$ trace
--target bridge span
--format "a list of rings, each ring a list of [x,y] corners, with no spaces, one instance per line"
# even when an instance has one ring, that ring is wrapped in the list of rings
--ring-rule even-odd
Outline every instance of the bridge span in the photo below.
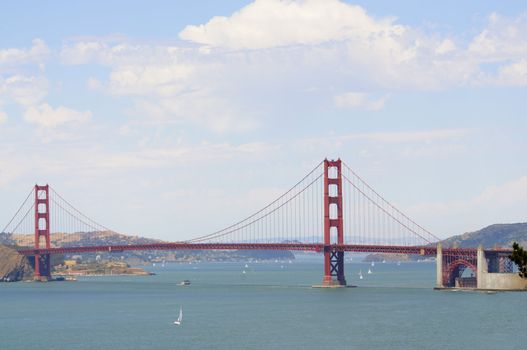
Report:
[[[175,242],[163,242],[152,240],[130,244],[121,244],[124,236],[100,224],[77,209],[49,186],[36,185],[1,233],[18,246],[21,254],[35,257],[35,280],[48,280],[51,276],[51,254],[73,254],[93,252],[106,252],[170,250],[283,250],[320,252],[324,256],[323,287],[341,287],[347,285],[344,270],[344,252],[405,254],[437,257],[437,287],[450,287],[474,282],[462,278],[464,270],[468,268],[481,275],[482,256],[487,256],[493,269],[501,273],[512,271],[509,255],[511,250],[501,249],[485,250],[475,248],[441,248],[439,238],[411,219],[377,192],[340,159],[330,160],[325,159],[285,193],[269,204],[246,218],[220,230],[185,241]]]

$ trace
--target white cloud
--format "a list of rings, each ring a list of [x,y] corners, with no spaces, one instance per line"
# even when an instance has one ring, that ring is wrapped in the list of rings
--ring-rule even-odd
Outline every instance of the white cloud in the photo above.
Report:
[[[36,107],[32,106],[27,109],[24,114],[24,118],[27,122],[36,124],[42,127],[49,128],[53,128],[66,123],[76,123],[88,121],[91,117],[91,111],[78,111],[62,106],[55,108],[46,103],[44,103]]]
[[[40,101],[45,97],[48,92],[48,83],[46,78],[41,77],[18,75],[14,75],[6,78],[5,79],[0,76],[0,96],[6,96],[7,99],[22,105],[31,105]]]
[[[12,48],[4,49],[0,49],[0,67],[3,65],[14,64],[19,65],[23,63],[30,62],[40,62],[44,59],[50,54],[50,50],[42,39],[34,39],[32,48],[26,49]]]
[[[462,57],[452,38],[442,38],[437,35],[426,35],[416,28],[399,24],[393,17],[379,19],[368,14],[363,8],[336,0],[257,0],[228,17],[215,17],[205,24],[188,26],[179,34],[181,38],[202,45],[199,49],[207,47],[208,56],[227,55],[229,59],[239,59],[232,52],[224,49],[237,50],[244,53],[239,64],[232,64],[232,69],[243,68],[248,59],[254,65],[263,65],[267,62],[274,62],[274,73],[284,79],[283,74],[309,71],[310,75],[323,81],[329,75],[333,81],[344,85],[362,85],[369,88],[379,87],[385,90],[414,89],[430,90],[467,83],[477,69],[477,63]],[[261,70],[267,73],[264,65]],[[374,109],[383,104],[379,102]]]
[[[514,18],[509,18],[493,12],[488,18],[488,24],[471,42],[468,48],[468,52],[472,57],[484,62],[490,62],[521,59],[527,55],[527,15],[520,15]]]
[[[527,86],[527,58],[514,63],[500,67],[496,80],[500,84],[508,86]]]
[[[89,63],[94,60],[101,56],[102,49],[105,48],[104,44],[100,42],[96,41],[84,42],[86,41],[75,42],[73,45],[65,45],[61,51],[61,59],[63,63],[72,65]]]
[[[109,86],[109,92],[116,94],[136,94],[141,95],[154,93],[163,96],[168,96],[176,94],[186,87],[185,82],[193,72],[193,67],[189,65],[183,65],[173,64],[171,65],[149,65],[119,66],[111,72]]]
[[[206,45],[236,49],[259,49],[290,45],[318,44],[330,41],[352,39],[373,40],[401,36],[406,29],[402,26],[393,24],[394,18],[376,20],[366,14],[365,10],[359,6],[351,5],[335,0],[305,0],[299,1],[257,0],[228,17],[213,17],[208,23],[196,26],[192,25],[186,27],[180,34],[180,38]]]
[[[338,95],[334,97],[334,102],[337,107],[347,108],[345,107],[357,108],[375,111],[382,109],[388,97],[386,96],[380,97],[382,98],[373,99],[369,94],[360,92],[349,92],[347,93]]]
[[[527,175],[520,178],[498,185],[488,187],[478,196],[472,201],[472,204],[485,205],[490,204],[496,206],[506,206],[518,204],[520,203],[527,204]]]
[[[243,132],[254,129],[258,127],[258,121],[251,117],[251,112],[243,113],[240,107],[236,106],[227,98],[217,95],[213,92],[205,90],[198,90],[173,96],[172,98],[166,97],[149,101],[140,101],[137,106],[138,112],[146,114],[151,118],[171,122],[188,123],[200,125],[210,130],[221,133],[231,131]]]
[[[425,130],[401,132],[382,132],[358,134],[353,134],[346,137],[353,139],[367,139],[372,141],[392,143],[411,142],[428,142],[451,139],[454,138],[461,138],[469,134],[472,131],[468,129],[441,129],[437,130]]]
[[[99,38],[84,38],[64,44],[60,54],[62,62],[68,64],[97,64],[110,67],[108,78],[88,79],[87,87],[113,95],[132,97],[134,107],[127,110],[132,115],[164,122],[197,125],[216,132],[242,132],[255,129],[269,121],[296,98],[310,101],[311,105],[325,105],[329,96],[333,96],[334,107],[373,110],[382,109],[392,92],[411,90],[437,90],[469,85],[525,85],[523,49],[509,46],[523,46],[525,18],[508,19],[494,15],[490,17],[488,25],[472,40],[464,41],[436,33],[428,34],[415,27],[402,24],[394,17],[376,18],[360,7],[336,0],[256,0],[228,17],[215,17],[203,24],[187,26],[179,36],[193,43],[183,46],[137,43],[123,37]],[[482,67],[484,63],[501,58],[491,52],[503,51],[510,61],[498,63],[497,74],[486,73]]]
[[[177,59],[180,55],[188,50],[179,47],[167,45],[132,44],[127,42],[127,38],[118,36],[118,37],[83,39],[66,43],[60,51],[60,58],[62,63],[70,65],[78,65],[82,64],[95,63],[107,66],[128,65],[153,64],[164,64],[177,63]]]
[[[197,52],[171,46],[141,45],[132,45],[124,43],[110,43],[106,41],[92,42],[69,43],[63,48],[61,56],[64,63],[77,64],[92,62],[110,66],[111,70],[108,81],[103,82],[91,77],[87,83],[89,89],[102,90],[112,95],[129,96],[137,98],[134,109],[128,111],[143,118],[170,123],[188,123],[202,126],[215,132],[244,131],[255,128],[258,124],[251,114],[238,105],[239,101],[236,89],[233,96],[226,92],[225,85],[230,83],[224,77],[230,74],[224,65],[191,59]]]
[[[389,132],[352,133],[348,134],[333,135],[319,138],[308,138],[295,141],[302,145],[313,145],[317,147],[327,143],[336,144],[341,144],[352,141],[358,141],[362,140],[367,141],[371,141],[375,143],[385,143],[389,144],[398,143],[429,143],[437,141],[443,141],[455,139],[461,139],[470,134],[473,131],[469,129],[440,129],[436,130],[399,131]]]
[[[412,217],[420,217],[423,222],[436,222],[434,226],[441,227],[446,233],[451,226],[450,223],[458,227],[478,229],[485,225],[497,223],[525,222],[525,209],[527,206],[527,175],[522,177],[500,184],[487,187],[479,194],[471,198],[461,199],[442,202],[424,202],[410,207],[407,211]],[[448,235],[458,234],[461,232],[454,232],[450,231]],[[448,217],[448,221],[443,219]]]
[[[100,80],[96,79],[97,78],[90,77],[87,82],[87,87],[91,90],[98,90],[102,88],[103,86]]]
[[[181,145],[176,147],[164,148],[147,148],[134,152],[109,155],[105,157],[98,157],[91,160],[95,166],[99,168],[148,167],[171,167],[177,164],[184,164],[205,162],[220,162],[248,157],[262,156],[266,154],[270,155],[278,150],[280,146],[260,142],[244,143],[236,145],[229,143],[216,143],[204,142],[197,145]]]
[[[496,13],[492,13],[488,18],[488,22],[485,28],[477,35],[473,39],[469,44],[466,53],[467,59],[472,60],[481,68],[473,78],[475,84],[480,85],[503,86],[527,86],[527,14],[519,15],[516,17],[506,17]],[[495,71],[489,71],[484,68],[485,63],[491,67],[496,67]]]
[[[456,46],[454,42],[450,39],[444,39],[437,47],[435,50],[436,53],[441,55],[454,51],[456,48]]]

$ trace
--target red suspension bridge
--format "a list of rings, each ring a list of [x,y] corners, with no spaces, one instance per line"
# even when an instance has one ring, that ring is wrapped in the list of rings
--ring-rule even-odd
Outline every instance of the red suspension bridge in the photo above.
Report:
[[[223,229],[185,241],[175,242],[147,242],[136,244],[100,244],[102,238],[110,242],[121,235],[100,224],[74,207],[50,186],[35,186],[2,232],[4,239],[19,246],[19,252],[28,256],[34,256],[35,279],[44,280],[51,278],[51,255],[93,252],[115,252],[137,250],[277,250],[314,251],[324,254],[323,286],[345,286],[344,252],[393,253],[404,254],[437,255],[436,244],[440,239],[412,220],[384,198],[342,161],[325,159],[285,193],[257,212]],[[440,273],[443,284],[448,285],[468,267],[475,269],[476,249],[441,249],[442,266]]]

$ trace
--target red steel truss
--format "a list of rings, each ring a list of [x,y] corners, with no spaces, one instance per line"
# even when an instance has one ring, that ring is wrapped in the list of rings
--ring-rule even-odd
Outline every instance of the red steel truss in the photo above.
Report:
[[[280,250],[303,251],[323,252],[326,245],[322,243],[318,244],[300,243],[197,243],[175,242],[173,243],[162,243],[131,245],[111,245],[49,248],[43,249],[30,249],[20,250],[19,253],[29,256],[38,254],[42,255],[47,254],[63,254],[93,252],[112,252],[146,250]],[[345,252],[380,253],[405,254],[416,254],[426,256],[431,256],[436,255],[437,251],[435,246],[395,246],[361,245],[333,244],[329,246],[330,251]],[[476,248],[443,248],[443,255],[467,255],[474,256],[478,253]],[[511,253],[511,250],[503,249],[493,249],[486,252],[492,252]]]

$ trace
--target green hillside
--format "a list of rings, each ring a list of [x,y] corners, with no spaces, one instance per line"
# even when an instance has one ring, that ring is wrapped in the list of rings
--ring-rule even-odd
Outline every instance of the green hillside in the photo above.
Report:
[[[494,224],[477,231],[464,233],[464,234],[453,236],[443,241],[443,246],[448,247],[455,245],[457,245],[462,248],[465,247],[477,247],[482,244],[484,248],[503,247],[510,248],[515,241],[519,243],[523,246],[527,246],[527,223],[515,223],[513,224]]]

